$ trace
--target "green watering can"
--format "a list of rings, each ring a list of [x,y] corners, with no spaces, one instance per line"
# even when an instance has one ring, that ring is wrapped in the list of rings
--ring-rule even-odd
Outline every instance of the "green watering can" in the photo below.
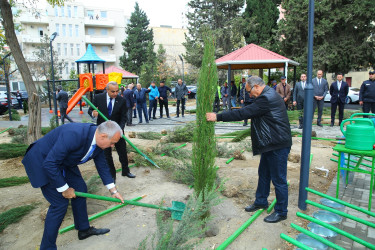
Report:
[[[340,128],[342,132],[346,139],[345,147],[349,149],[360,150],[373,150],[373,146],[375,142],[375,128],[372,119],[368,118],[360,118],[352,119],[356,116],[361,116],[365,115],[374,116],[374,114],[364,113],[356,113],[351,116],[350,119],[346,119],[341,123]],[[351,122],[346,126],[346,130],[344,130],[344,123]]]

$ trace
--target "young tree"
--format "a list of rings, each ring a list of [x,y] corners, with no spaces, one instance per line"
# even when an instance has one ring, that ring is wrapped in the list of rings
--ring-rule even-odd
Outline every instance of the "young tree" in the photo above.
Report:
[[[162,80],[167,81],[172,77],[173,73],[173,71],[171,67],[167,64],[166,59],[167,61],[166,55],[166,51],[163,46],[164,45],[160,44],[158,49],[156,57],[157,57],[157,77],[158,81]]]
[[[186,16],[188,19],[188,35],[185,35],[187,41],[183,44],[186,49],[186,55],[183,55],[187,62],[198,68],[200,68],[202,60],[204,41],[203,31],[207,29],[211,30],[216,43],[215,57],[218,58],[234,50],[243,46],[243,34],[244,21],[240,12],[244,4],[244,0],[221,1],[211,0],[191,0],[188,4],[190,9]]]
[[[129,72],[133,72],[138,75],[140,74],[142,66],[150,60],[147,56],[149,54],[148,50],[151,42],[154,47],[153,36],[153,30],[148,28],[149,21],[145,12],[139,8],[138,2],[136,2],[134,10],[131,15],[130,22],[125,29],[127,36],[126,40],[122,42],[122,44],[124,51],[124,55],[120,57],[120,66]]]
[[[314,60],[313,64],[315,69],[321,69],[327,72],[341,72],[346,73],[351,70],[361,68],[366,68],[375,63],[375,39],[373,35],[375,32],[374,18],[375,6],[372,0],[355,0],[351,1],[343,0],[338,0],[334,1],[315,1],[315,7],[314,30]],[[302,68],[306,68],[307,62],[308,7],[308,0],[284,0],[282,3],[285,18],[279,22],[278,38],[281,39],[281,49],[283,54],[292,58],[300,63]]]

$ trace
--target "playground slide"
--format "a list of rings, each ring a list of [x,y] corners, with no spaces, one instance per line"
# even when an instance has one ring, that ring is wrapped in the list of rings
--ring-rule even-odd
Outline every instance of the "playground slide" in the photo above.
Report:
[[[78,90],[68,102],[68,107],[66,113],[68,114],[77,104],[81,99],[82,96],[90,89],[89,87],[87,88],[82,87],[78,89]]]

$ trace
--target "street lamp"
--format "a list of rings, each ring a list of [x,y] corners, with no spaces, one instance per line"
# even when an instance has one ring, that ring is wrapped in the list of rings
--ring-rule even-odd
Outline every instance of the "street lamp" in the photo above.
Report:
[[[8,107],[9,117],[10,121],[12,121],[12,117],[11,106],[12,102],[10,94],[10,87],[9,82],[8,75],[6,67],[5,59],[11,55],[11,53],[8,53],[2,60],[5,79],[6,86],[7,90],[7,97]]]
[[[51,64],[52,70],[51,68],[52,78],[53,85],[52,83],[53,93],[54,107],[56,119],[56,126],[59,126],[58,118],[57,105],[56,95],[55,84],[54,74],[53,57],[53,50],[52,43],[58,34],[59,33],[55,32],[51,35],[50,39],[50,43],[51,59]]]
[[[182,55],[179,55],[179,57],[182,62],[182,80],[184,84],[184,63]]]

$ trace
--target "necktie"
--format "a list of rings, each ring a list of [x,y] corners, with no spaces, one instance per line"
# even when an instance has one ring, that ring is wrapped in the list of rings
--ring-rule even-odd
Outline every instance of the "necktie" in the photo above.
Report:
[[[83,164],[83,163],[87,162],[92,155],[94,151],[96,148],[96,144],[92,145],[89,152],[79,163],[79,164]]]
[[[318,86],[320,86],[321,80],[320,78],[318,81]]]
[[[110,98],[110,101],[107,108],[108,108],[108,112],[109,116],[111,116],[112,110],[112,98]]]

